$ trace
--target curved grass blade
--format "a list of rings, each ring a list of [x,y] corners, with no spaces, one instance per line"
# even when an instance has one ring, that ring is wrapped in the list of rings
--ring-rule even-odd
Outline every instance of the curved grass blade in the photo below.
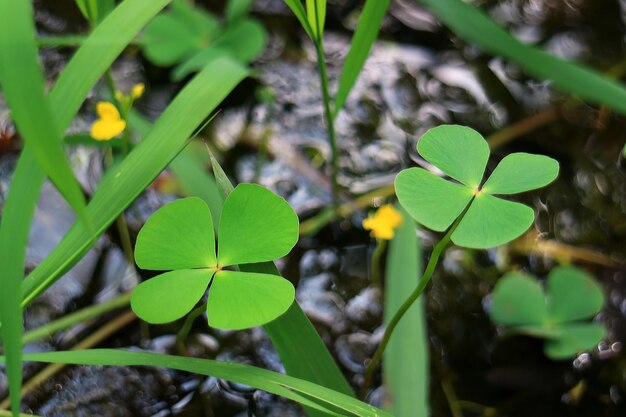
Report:
[[[15,416],[20,410],[20,394],[22,382],[22,339],[23,331],[22,308],[20,302],[21,285],[24,274],[26,250],[30,228],[38,198],[38,192],[29,192],[31,186],[38,190],[41,184],[33,184],[28,168],[38,165],[30,153],[24,158],[20,158],[11,183],[11,187],[2,211],[2,220],[0,226],[0,272],[0,316],[3,324],[0,329],[7,359],[7,371],[9,384],[11,407]]]
[[[390,414],[342,393],[334,391],[311,382],[286,375],[258,368],[248,365],[204,359],[157,354],[153,353],[107,349],[90,350],[27,354],[23,358],[28,361],[82,365],[121,366],[152,366],[165,367],[198,374],[208,375],[251,386],[301,403],[309,407],[314,407],[332,415],[340,415],[364,417],[392,417]],[[6,358],[0,357],[0,363]]]
[[[428,339],[425,318],[423,298],[419,298],[407,312],[395,331],[384,354],[383,371],[384,382],[389,395],[385,406],[395,417],[428,417],[429,370],[428,361]],[[421,252],[416,232],[416,224],[407,213],[398,206],[403,216],[403,223],[396,231],[394,238],[390,241],[385,278],[385,322],[389,321],[415,287],[422,268],[421,261]]]
[[[188,138],[202,121],[247,74],[246,70],[238,64],[228,59],[218,59],[207,66],[187,84],[157,121],[147,136],[102,182],[87,208],[89,214],[93,220],[94,230],[90,232],[80,224],[75,224],[52,252],[26,279],[23,286],[24,296],[23,304],[27,304],[53,283],[82,257],[95,242],[98,237],[154,178],[163,170],[185,145]]]
[[[305,9],[300,0],[283,0],[284,2],[292,11],[309,37],[313,40],[316,38],[313,33],[313,28],[310,26]]]
[[[372,46],[377,38],[382,22],[390,3],[390,0],[367,0],[364,7],[355,32],[353,36],[350,48],[346,57],[338,83],[338,89],[334,101],[335,104],[333,118],[337,116],[338,112],[342,109],[365,63]]]
[[[32,6],[30,1],[0,0],[0,82],[13,119],[26,145],[51,180],[83,222],[90,224],[85,211],[85,200],[80,187],[71,169],[63,148],[61,135],[58,130],[49,100],[45,93],[43,73],[38,61],[38,50],[35,35]]]
[[[418,0],[427,6],[458,35],[468,41],[476,44],[490,53],[502,56],[515,62],[533,76],[543,79],[551,80],[558,88],[576,95],[583,99],[596,103],[605,105],[626,115],[626,87],[580,64],[556,57],[538,48],[524,44],[511,35],[492,20],[483,12],[470,4],[460,0]]]

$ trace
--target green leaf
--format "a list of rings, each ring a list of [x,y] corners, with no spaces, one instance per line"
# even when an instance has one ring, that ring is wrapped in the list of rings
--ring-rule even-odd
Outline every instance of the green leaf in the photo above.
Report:
[[[428,417],[429,367],[428,350],[429,346],[423,299],[421,296],[408,310],[394,332],[384,353],[383,369],[386,397],[385,408],[397,417]],[[415,288],[422,268],[421,263],[422,254],[416,232],[416,223],[402,210],[403,224],[396,229],[396,233],[390,243],[387,259],[385,279],[385,290],[384,315],[386,324]]]
[[[489,194],[512,194],[524,192],[545,186],[552,182],[558,175],[559,169],[559,165],[557,161],[546,156],[524,153],[513,153],[502,159],[496,168],[492,173],[482,188],[482,191]]]
[[[362,12],[347,55],[341,73],[338,84],[338,89],[334,99],[334,118],[343,107],[365,63],[371,49],[378,35],[382,23],[390,3],[390,0],[367,0]]]
[[[507,274],[499,280],[493,292],[492,297],[490,314],[494,321],[501,324],[516,326],[536,325],[543,326],[548,322],[548,314],[543,290],[537,280],[527,275],[515,272]]]
[[[189,82],[168,107],[145,138],[102,182],[93,197],[88,207],[88,211],[94,222],[94,231],[90,232],[78,223],[74,226],[51,253],[26,279],[23,286],[24,294],[23,304],[27,304],[43,291],[79,260],[96,241],[98,237],[119,215],[151,182],[182,148],[193,131],[204,119],[243,78],[247,75],[247,71],[238,64],[226,59],[221,59],[212,63]]]
[[[422,157],[451,177],[473,189],[478,188],[481,183],[490,152],[487,142],[478,132],[470,128],[457,125],[441,125],[427,131],[418,141],[417,149]]]
[[[445,180],[421,168],[412,168],[401,171],[396,177],[395,182],[396,195],[401,204],[416,221],[431,229],[438,231],[446,230],[462,212],[472,198],[473,194],[469,188],[462,185]]]
[[[579,64],[561,59],[535,47],[524,44],[511,35],[492,20],[481,10],[462,0],[419,0],[426,5],[447,25],[459,36],[470,42],[474,43],[490,53],[502,56],[515,62],[529,73],[537,78],[551,80],[559,88],[574,94],[585,100],[606,105],[626,115],[626,89],[623,85]]]
[[[557,338],[547,340],[544,349],[545,354],[550,358],[556,360],[561,360],[568,359],[574,356],[579,352],[592,349],[603,339],[605,332],[604,327],[600,324],[573,324],[571,325],[559,326],[560,336]]]
[[[204,294],[215,271],[211,269],[186,269],[167,272],[147,280],[134,289],[131,300],[131,306],[133,310],[142,320],[155,324],[168,323],[183,317],[197,304]]]
[[[0,5],[0,85],[11,112],[11,116],[29,152],[33,153],[38,163],[83,222],[88,226],[90,222],[85,210],[85,200],[80,187],[72,171],[62,145],[62,138],[56,123],[49,98],[45,92],[43,72],[40,68],[31,1],[23,1],[1,0]]]
[[[285,256],[291,250],[298,240],[298,218],[296,214],[286,201],[265,188],[255,184],[240,184],[227,196],[223,209],[219,227],[218,265],[222,266],[269,261]]]
[[[308,381],[244,364],[223,362],[206,359],[165,355],[153,353],[107,349],[97,349],[95,350],[77,350],[73,351],[29,354],[25,355],[25,360],[31,361],[74,364],[78,365],[123,366],[157,366],[219,378],[246,385],[272,393],[300,403],[308,407],[314,406],[336,416],[339,409],[343,415],[362,417],[391,417],[390,414],[342,393],[329,389]],[[0,362],[4,362],[5,358],[0,357]]]
[[[143,269],[156,270],[169,270],[190,268],[215,267],[217,263],[216,256],[214,228],[210,211],[205,202],[196,196],[183,199],[179,199],[164,206],[150,217],[138,234],[135,250],[135,259],[138,266]]]
[[[456,245],[471,248],[477,248],[481,249],[499,246],[508,242],[522,235],[532,225],[534,218],[534,211],[528,206],[489,195],[482,192],[476,196],[456,229],[452,234],[451,239]]]
[[[226,19],[229,25],[236,23],[242,19],[246,17],[250,9],[253,0],[230,0],[226,6]]]
[[[240,330],[262,325],[275,319],[286,312],[294,301],[295,293],[293,285],[282,277],[276,275],[222,270],[217,272],[210,289],[207,309],[209,325],[218,329]]]
[[[193,30],[182,22],[169,14],[161,14],[154,19],[146,28],[142,36],[143,50],[147,58],[157,65],[164,66],[171,65],[181,60],[194,53],[198,48],[196,44],[197,36]]]
[[[549,273],[547,284],[547,292],[548,310],[552,321],[557,323],[585,319],[599,312],[604,303],[604,296],[602,288],[598,285],[594,279],[581,269],[572,267],[556,267]]]
[[[306,0],[307,16],[309,24],[312,29],[312,34],[314,35],[314,39],[321,40],[323,37],[325,23],[326,11],[326,0]]]
[[[315,38],[313,33],[313,29],[309,23],[306,12],[303,5],[302,6],[301,0],[283,0],[286,5],[290,8],[299,21],[301,25],[306,32],[310,39],[314,40]]]

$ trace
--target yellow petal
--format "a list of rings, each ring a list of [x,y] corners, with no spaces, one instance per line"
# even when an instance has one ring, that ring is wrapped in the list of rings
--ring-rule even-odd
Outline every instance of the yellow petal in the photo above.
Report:
[[[96,107],[96,111],[99,116],[102,120],[116,121],[120,121],[120,115],[116,107],[112,103],[108,102],[98,102]]]
[[[398,211],[391,205],[385,205],[380,208],[376,213],[376,217],[378,217],[380,221],[385,223],[392,228],[397,227],[402,224],[402,217]]]
[[[122,119],[114,120],[107,120],[99,119],[92,125],[90,135],[96,140],[109,140],[123,132],[126,126],[126,122]]]
[[[136,99],[142,96],[145,90],[145,86],[143,83],[139,83],[135,85],[134,85],[131,92],[133,99]]]
[[[393,238],[395,232],[395,228],[399,226],[402,222],[402,218],[399,212],[391,205],[386,205],[378,209],[374,215],[369,217],[362,222],[364,228],[371,231],[371,236],[381,239],[389,240]]]
[[[116,90],[114,95],[116,100],[120,103],[124,101],[125,101],[126,97],[125,96],[120,90]]]

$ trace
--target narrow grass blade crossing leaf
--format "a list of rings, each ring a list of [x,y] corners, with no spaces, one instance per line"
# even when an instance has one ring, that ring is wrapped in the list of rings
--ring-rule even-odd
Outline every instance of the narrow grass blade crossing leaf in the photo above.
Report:
[[[31,1],[0,0],[0,84],[10,109],[12,117],[29,151],[33,153],[37,161],[83,222],[90,224],[85,212],[85,200],[80,187],[73,174],[63,148],[62,141],[49,101],[44,89],[44,76],[38,61],[38,51],[36,41]]]
[[[87,209],[94,220],[94,232],[89,232],[81,224],[75,224],[61,242],[52,252],[26,279],[24,285],[24,303],[28,304],[80,259],[93,244],[97,238],[133,200],[167,165],[185,144],[187,139],[201,122],[246,75],[247,71],[238,64],[223,58],[211,63],[187,84],[161,116],[145,139],[104,179],[92,199]]]
[[[428,341],[423,301],[421,297],[410,307],[396,329],[384,354],[383,369],[383,377],[387,392],[385,408],[397,417],[428,417],[429,372]],[[390,243],[385,278],[385,322],[387,323],[414,289],[422,269],[421,262],[422,255],[416,233],[416,224],[407,213],[401,210],[403,215],[403,223],[397,230]]]
[[[95,349],[60,352],[28,354],[23,359],[30,361],[84,365],[117,366],[157,366],[220,378],[254,387],[301,403],[309,407],[315,407],[332,415],[339,415],[363,417],[392,417],[389,413],[364,403],[344,394],[298,378],[242,364],[195,358],[166,355],[153,353],[108,349]],[[0,356],[0,363],[4,362],[6,358]]]
[[[362,12],[355,32],[352,39],[351,45],[345,60],[339,80],[337,92],[334,99],[334,118],[343,107],[365,63],[372,46],[377,38],[381,25],[390,3],[390,0],[367,0]]]
[[[626,115],[626,90],[625,86],[579,64],[558,58],[538,48],[524,44],[503,29],[479,9],[462,0],[417,0],[429,7],[436,15],[458,35],[469,42],[475,43],[490,53],[502,56],[515,62],[533,76],[543,79],[551,80],[558,88],[576,95],[583,99],[591,102],[608,106]]]

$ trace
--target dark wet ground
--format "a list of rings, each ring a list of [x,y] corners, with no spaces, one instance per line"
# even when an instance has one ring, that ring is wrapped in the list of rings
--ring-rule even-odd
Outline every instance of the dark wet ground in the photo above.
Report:
[[[557,105],[558,120],[508,142],[494,150],[490,169],[505,154],[519,150],[547,154],[561,161],[561,177],[549,188],[520,197],[538,211],[536,225],[543,239],[560,243],[554,252],[593,272],[606,289],[607,305],[597,318],[608,326],[607,337],[597,348],[571,361],[553,362],[543,356],[541,342],[527,337],[500,338],[485,312],[494,283],[506,271],[517,266],[542,277],[557,263],[554,258],[518,242],[500,250],[481,251],[449,250],[426,296],[431,360],[431,407],[433,416],[622,416],[626,411],[626,317],[626,163],[619,155],[624,143],[626,118],[578,102],[523,74],[515,65],[487,56],[455,37],[412,0],[396,0],[384,24],[382,38],[374,50],[346,108],[337,120],[341,170],[340,183],[347,193],[360,194],[392,182],[397,171],[421,162],[414,149],[417,139],[426,129],[444,123],[467,124],[486,135]],[[255,11],[270,27],[273,35],[268,49],[256,66],[261,75],[235,91],[207,133],[223,157],[225,167],[235,181],[258,181],[285,197],[305,220],[329,204],[328,182],[323,173],[329,153],[322,121],[322,108],[313,50],[280,0],[256,0]],[[47,381],[24,401],[28,409],[45,416],[247,416],[302,416],[298,407],[277,397],[224,381],[150,368],[72,368]],[[304,237],[289,258],[280,263],[285,276],[298,284],[297,296],[350,381],[357,389],[362,381],[363,361],[371,355],[381,334],[382,306],[369,280],[367,260],[374,246],[360,226],[364,211],[326,227],[315,236]],[[497,19],[526,41],[538,42],[561,56],[578,59],[604,71],[624,62],[626,2],[614,0],[513,0],[480,2]],[[142,278],[126,264],[114,233],[103,238],[84,260],[27,310],[26,325],[31,329],[79,308],[111,298],[133,286]],[[253,364],[281,372],[282,365],[262,329],[234,333],[214,331],[198,320],[186,345],[187,354]],[[148,116],[156,116],[177,88],[167,83],[167,71],[152,67],[131,49],[113,70],[123,88],[147,77],[147,94],[137,105]],[[29,269],[42,259],[72,222],[72,216],[52,187],[45,186],[28,252]],[[179,354],[174,338],[180,324],[146,327],[134,321],[100,346],[137,348]],[[329,10],[327,48],[331,79],[338,77],[356,1],[335,0]],[[38,1],[39,28],[48,33],[74,32],[83,28],[77,14],[69,13],[71,1]],[[147,216],[173,197],[150,188],[126,213],[129,225],[135,234]],[[98,153],[81,148],[72,154],[85,189],[92,189],[100,172]],[[28,349],[68,348],[100,326],[117,319],[112,314],[93,327],[78,328]],[[0,156],[0,204],[16,155],[11,149]],[[52,50],[43,57],[51,79],[55,77],[69,50]],[[276,98],[272,104],[259,104],[249,92],[262,84],[271,88]],[[259,162],[258,146],[263,137],[269,137],[268,155]],[[429,232],[420,232],[427,253],[437,236]],[[88,115],[74,124],[75,131],[85,131],[90,122]],[[376,402],[382,392],[376,387],[369,400]],[[0,120],[7,117],[0,106]],[[0,391],[6,386],[0,375]]]

